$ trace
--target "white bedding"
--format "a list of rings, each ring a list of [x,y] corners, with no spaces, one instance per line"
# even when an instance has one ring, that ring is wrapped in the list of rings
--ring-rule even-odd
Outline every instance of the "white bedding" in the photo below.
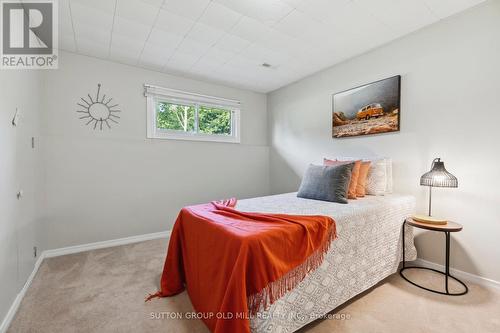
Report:
[[[369,196],[356,200],[349,200],[349,204],[341,204],[298,198],[294,192],[278,195],[240,200],[235,208],[242,211],[331,216],[336,221],[338,238],[334,241],[322,265],[308,276],[294,289],[281,298],[266,310],[262,310],[250,322],[252,332],[292,332],[327,313],[358,294],[368,289],[391,274],[395,273],[402,258],[402,224],[405,218],[414,213],[416,200],[411,196],[394,194],[383,196]],[[412,227],[408,227],[406,234],[406,260],[415,260],[417,256],[413,241]]]

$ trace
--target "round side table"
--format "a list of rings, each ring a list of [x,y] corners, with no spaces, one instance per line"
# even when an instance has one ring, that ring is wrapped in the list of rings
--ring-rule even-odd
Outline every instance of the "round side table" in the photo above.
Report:
[[[460,280],[450,274],[449,266],[450,258],[450,232],[458,232],[462,230],[462,225],[454,222],[448,221],[447,224],[442,225],[430,224],[417,221],[407,217],[403,224],[403,260],[402,267],[399,272],[402,278],[415,286],[428,291],[444,295],[453,296],[458,296],[466,294],[468,291],[468,287]],[[416,266],[406,266],[405,249],[405,230],[406,224],[419,228],[433,231],[444,232],[446,241],[445,272],[444,272],[431,268]],[[445,291],[436,290],[427,288],[412,281],[403,274],[403,272],[411,269],[430,270],[436,272],[445,276]],[[453,279],[464,287],[464,291],[456,293],[450,293],[448,287],[449,278]]]

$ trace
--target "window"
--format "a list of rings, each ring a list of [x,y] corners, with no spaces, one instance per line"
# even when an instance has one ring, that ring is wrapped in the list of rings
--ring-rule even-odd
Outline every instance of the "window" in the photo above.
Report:
[[[239,143],[239,123],[240,103],[237,101],[153,86],[145,84],[145,95],[147,99],[147,120],[148,124],[147,133],[148,138],[227,142]]]

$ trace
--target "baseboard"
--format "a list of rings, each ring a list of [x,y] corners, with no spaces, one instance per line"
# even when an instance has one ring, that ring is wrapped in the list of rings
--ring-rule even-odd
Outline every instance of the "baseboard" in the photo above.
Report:
[[[0,326],[0,333],[5,333],[10,325],[19,307],[21,302],[24,297],[36,274],[44,258],[44,254],[42,252],[36,261],[33,269],[31,273],[25,283],[23,287],[14,300],[12,304],[4,318]]]
[[[141,235],[117,239],[73,246],[49,250],[44,251],[45,258],[55,257],[64,255],[71,254],[112,247],[129,244],[155,239],[166,238],[170,236],[171,231],[166,231],[164,232],[160,232]]]
[[[460,279],[468,281],[482,286],[487,288],[491,288],[500,289],[500,282],[498,281],[486,278],[466,272],[456,269],[450,267],[450,273]],[[439,264],[419,258],[415,262],[416,265],[436,269],[444,272],[445,268],[444,265]]]
[[[27,290],[31,284],[42,262],[46,258],[55,257],[70,254],[111,247],[135,243],[144,241],[169,237],[172,231],[166,231],[164,232],[160,232],[141,235],[117,239],[99,242],[85,244],[43,251],[38,258],[31,273],[23,287],[16,297],[0,325],[0,333],[5,333],[10,325],[25,295]]]

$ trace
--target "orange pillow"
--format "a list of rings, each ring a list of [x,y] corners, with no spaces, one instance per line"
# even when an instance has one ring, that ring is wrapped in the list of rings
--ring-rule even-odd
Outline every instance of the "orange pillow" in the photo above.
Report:
[[[366,194],[366,182],[367,176],[371,166],[371,162],[369,161],[362,161],[361,164],[359,172],[358,181],[357,179],[356,196],[359,197],[364,197]]]
[[[356,194],[357,184],[362,160],[354,161],[340,161],[336,160],[336,161],[324,158],[324,165],[329,166],[337,165],[341,164],[352,163],[354,162],[354,164],[351,175],[351,179],[349,184],[348,193],[347,192],[348,199],[356,199]],[[366,182],[366,177],[365,180]]]

